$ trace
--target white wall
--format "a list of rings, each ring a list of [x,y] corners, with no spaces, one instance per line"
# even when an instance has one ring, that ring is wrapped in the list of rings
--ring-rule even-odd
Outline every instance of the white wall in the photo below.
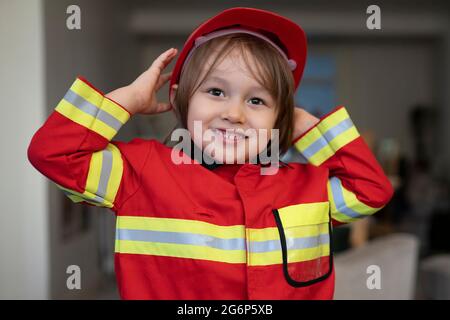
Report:
[[[44,67],[43,26],[42,1],[14,0],[1,0],[0,5],[0,93],[1,99],[0,136],[2,155],[0,159],[0,202],[2,206],[0,214],[0,299],[47,299],[49,292],[49,275],[48,214],[47,191],[45,179],[32,168],[27,159],[27,148],[33,134],[43,122],[45,114]]]
[[[70,30],[66,28],[66,8],[75,2],[70,0],[45,0],[45,30],[46,38],[45,45],[48,50],[46,54],[46,113],[50,114],[78,75],[82,75],[103,92],[107,92],[127,83],[129,69],[133,69],[133,63],[136,59],[129,58],[133,51],[133,45],[129,43],[124,34],[126,30],[122,25],[126,20],[126,12],[119,1],[96,0],[96,1],[81,0],[75,1],[81,11],[81,30]],[[63,240],[61,236],[62,224],[62,193],[51,182],[49,200],[50,204],[49,213],[50,217],[49,221],[50,249],[51,298],[64,299],[82,298],[86,299],[94,297],[103,280],[101,260],[101,241],[100,224],[112,231],[107,233],[109,243],[114,243],[114,213],[108,209],[104,208],[87,207],[92,224],[88,231]],[[68,290],[66,286],[66,268],[73,264],[81,268],[81,290]],[[115,139],[121,139],[131,127],[127,123]],[[112,245],[108,249],[110,259],[114,252]]]
[[[133,43],[127,43],[125,23],[126,11],[120,1],[93,1],[81,0],[76,2],[81,7],[82,29],[71,31],[66,28],[66,8],[74,2],[68,0],[0,0],[0,93],[2,98],[0,134],[2,153],[0,161],[0,199],[2,206],[0,217],[0,299],[92,298],[103,278],[100,260],[100,223],[110,230],[107,241],[113,244],[114,218],[112,212],[106,209],[89,208],[93,220],[89,231],[64,241],[61,237],[62,215],[62,194],[56,187],[31,166],[27,157],[27,149],[32,136],[43,123],[67,90],[77,75],[83,75],[99,88],[107,92],[130,81],[130,74],[134,74]],[[81,291],[71,291],[66,288],[66,267],[72,264],[81,266]],[[133,131],[133,126],[126,125],[117,138],[126,135],[127,131]],[[114,256],[111,244],[108,248],[109,257]],[[120,63],[127,60],[125,66]]]

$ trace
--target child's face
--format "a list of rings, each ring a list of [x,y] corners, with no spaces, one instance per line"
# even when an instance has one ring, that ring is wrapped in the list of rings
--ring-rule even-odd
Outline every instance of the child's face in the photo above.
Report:
[[[187,121],[188,129],[195,143],[211,157],[218,161],[225,163],[242,163],[251,159],[264,150],[271,135],[277,116],[275,101],[266,89],[258,83],[247,68],[245,63],[238,50],[232,50],[229,55],[216,65],[200,87],[196,90],[189,102]],[[194,130],[194,121],[201,121],[202,132],[198,132],[198,129]],[[249,55],[250,63],[255,64],[253,58]],[[205,63],[208,67],[213,57]],[[205,132],[208,136],[205,141]],[[229,134],[224,134],[226,129]],[[203,132],[203,139],[200,137]],[[215,151],[211,151],[211,146]]]

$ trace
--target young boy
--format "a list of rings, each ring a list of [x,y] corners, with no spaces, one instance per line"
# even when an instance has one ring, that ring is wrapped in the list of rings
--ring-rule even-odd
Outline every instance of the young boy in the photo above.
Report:
[[[300,82],[306,58],[306,42],[303,30],[292,21],[268,11],[249,8],[231,8],[201,24],[188,38],[172,73],[161,74],[177,53],[174,49],[166,51],[155,60],[150,68],[129,85],[105,95],[79,77],[46,122],[33,137],[28,152],[31,163],[65,192],[73,201],[111,208],[117,216],[115,268],[121,297],[125,299],[329,299],[333,298],[334,282],[331,235],[333,225],[351,222],[374,213],[386,204],[392,196],[392,187],[376,160],[354,126],[345,108],[340,106],[319,120],[294,105],[294,93]],[[150,114],[174,110],[182,128],[189,134],[193,145],[204,153],[197,160],[190,151],[177,152],[155,140],[135,139],[128,143],[111,141],[121,126],[135,113]],[[256,160],[270,144],[271,153],[284,152],[293,143],[309,164],[292,163],[278,167],[275,174],[261,174],[263,164]],[[157,102],[156,92],[170,79],[170,103]],[[196,120],[212,140],[205,144],[205,135],[194,130]],[[190,163],[173,161],[176,154],[195,159]],[[215,167],[204,163],[203,156],[215,159]],[[278,133],[279,141],[273,141],[273,131]],[[259,147],[252,150],[249,146],[253,143]]]

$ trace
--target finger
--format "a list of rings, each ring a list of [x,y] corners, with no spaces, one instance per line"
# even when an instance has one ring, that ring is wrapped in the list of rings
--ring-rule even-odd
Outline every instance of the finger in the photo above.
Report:
[[[171,104],[163,102],[159,102],[157,105],[157,109],[156,113],[160,113],[168,111],[171,109]]]
[[[151,87],[156,87],[157,84],[162,71],[176,54],[176,49],[170,49],[162,54],[156,59],[145,73],[145,77],[148,79],[147,82]]]
[[[172,106],[168,103],[162,102],[158,102],[160,103],[157,103],[156,107],[151,110],[147,110],[144,114],[156,114],[168,111],[172,109]]]
[[[156,90],[158,90],[171,78],[172,72],[170,72],[161,75],[156,86]]]
[[[176,54],[177,50],[173,48],[171,48],[160,55],[152,64],[150,68],[153,72],[157,72],[158,74],[162,73],[163,69],[168,65]]]

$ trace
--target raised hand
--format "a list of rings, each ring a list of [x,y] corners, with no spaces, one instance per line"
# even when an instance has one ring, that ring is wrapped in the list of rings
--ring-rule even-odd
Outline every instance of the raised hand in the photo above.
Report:
[[[170,103],[164,102],[159,102],[157,99],[156,94],[163,85],[170,80],[171,72],[166,73],[162,73],[167,66],[177,54],[177,49],[171,48],[163,53],[156,59],[155,59],[150,67],[128,86],[117,89],[106,95],[106,97],[110,98],[123,106],[132,114],[140,113],[143,114],[153,114],[165,112],[171,109]]]
[[[320,121],[320,119],[314,116],[305,110],[299,107],[295,107],[294,110],[294,122],[293,139],[296,139]]]

